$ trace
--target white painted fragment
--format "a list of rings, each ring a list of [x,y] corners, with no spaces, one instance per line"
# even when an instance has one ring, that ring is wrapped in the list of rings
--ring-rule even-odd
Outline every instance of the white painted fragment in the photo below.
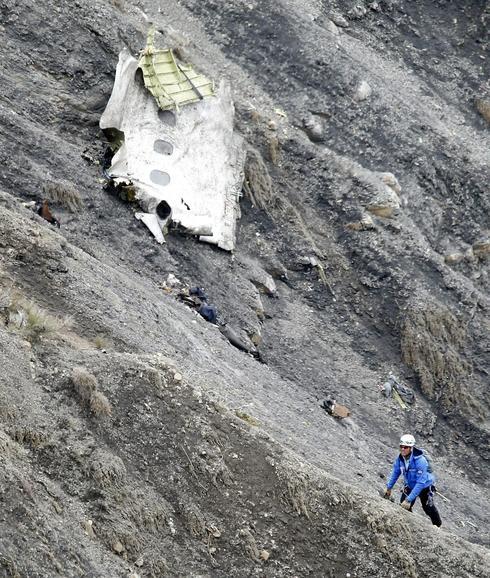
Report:
[[[135,218],[142,221],[147,227],[153,235],[157,241],[157,242],[161,244],[165,243],[165,240],[162,229],[162,223],[156,214],[149,213],[137,212],[135,214]]]
[[[369,84],[364,80],[357,86],[354,96],[354,101],[359,102],[365,100],[372,94],[372,90]]]
[[[156,213],[159,202],[165,200],[171,207],[173,221],[199,235],[201,240],[215,244],[226,250],[233,250],[235,242],[236,220],[240,216],[239,197],[243,180],[243,170],[245,155],[242,138],[233,131],[234,108],[229,85],[222,80],[216,96],[183,107],[178,111],[160,111],[152,95],[147,91],[139,77],[138,63],[126,49],[120,53],[112,95],[100,120],[101,129],[116,128],[124,133],[124,143],[114,156],[109,173],[113,177],[129,181],[136,187],[136,196],[146,213]],[[145,224],[155,226],[155,219],[151,220],[138,216]]]

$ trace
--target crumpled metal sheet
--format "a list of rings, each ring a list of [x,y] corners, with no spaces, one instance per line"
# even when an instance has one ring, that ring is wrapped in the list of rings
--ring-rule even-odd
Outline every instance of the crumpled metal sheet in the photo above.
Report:
[[[196,72],[192,66],[179,63],[176,59],[171,49],[154,49],[154,30],[150,30],[148,35],[147,46],[140,56],[139,65],[143,73],[144,83],[146,87],[154,97],[162,110],[177,109],[181,106],[202,100],[203,98],[215,95],[214,83],[203,75]]]
[[[236,221],[240,215],[239,198],[242,186],[245,155],[243,139],[233,131],[234,111],[230,88],[226,81],[221,82],[215,98],[210,98],[185,106],[178,112],[160,110],[156,101],[138,77],[138,61],[125,49],[120,54],[112,95],[100,120],[101,129],[117,129],[124,134],[124,142],[114,156],[108,173],[112,178],[131,182],[136,191],[136,197],[145,212],[155,214],[159,203],[164,200],[171,206],[172,221],[193,232],[202,240],[214,244],[226,250],[233,250],[235,243]]]

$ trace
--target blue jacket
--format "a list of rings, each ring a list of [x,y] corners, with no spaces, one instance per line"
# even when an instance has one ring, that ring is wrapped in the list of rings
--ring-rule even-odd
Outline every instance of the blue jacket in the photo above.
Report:
[[[429,464],[427,460],[424,456],[422,450],[414,447],[411,452],[407,471],[405,467],[405,462],[401,455],[395,460],[390,478],[387,484],[387,488],[391,490],[402,472],[404,479],[405,486],[409,488],[410,492],[406,499],[409,502],[413,502],[423,489],[433,485],[435,481],[435,477],[430,470]]]

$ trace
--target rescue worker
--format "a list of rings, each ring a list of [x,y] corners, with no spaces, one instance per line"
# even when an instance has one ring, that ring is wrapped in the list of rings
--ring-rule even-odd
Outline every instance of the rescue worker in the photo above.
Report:
[[[401,435],[400,442],[400,453],[393,465],[393,469],[384,494],[385,498],[390,498],[392,489],[402,472],[404,479],[404,488],[400,501],[400,505],[406,510],[411,511],[418,496],[424,511],[431,519],[433,525],[440,527],[442,523],[439,513],[434,503],[435,486],[434,488],[435,477],[427,460],[424,456],[422,450],[415,447],[415,438],[409,434]]]

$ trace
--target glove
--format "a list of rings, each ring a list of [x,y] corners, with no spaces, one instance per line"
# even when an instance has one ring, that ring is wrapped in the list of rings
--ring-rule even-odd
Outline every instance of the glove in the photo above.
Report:
[[[401,503],[401,507],[408,511],[409,511],[412,505],[411,503],[406,500],[405,501]]]
[[[391,496],[391,489],[386,489],[384,493],[384,496],[382,496],[386,499],[389,499]]]

